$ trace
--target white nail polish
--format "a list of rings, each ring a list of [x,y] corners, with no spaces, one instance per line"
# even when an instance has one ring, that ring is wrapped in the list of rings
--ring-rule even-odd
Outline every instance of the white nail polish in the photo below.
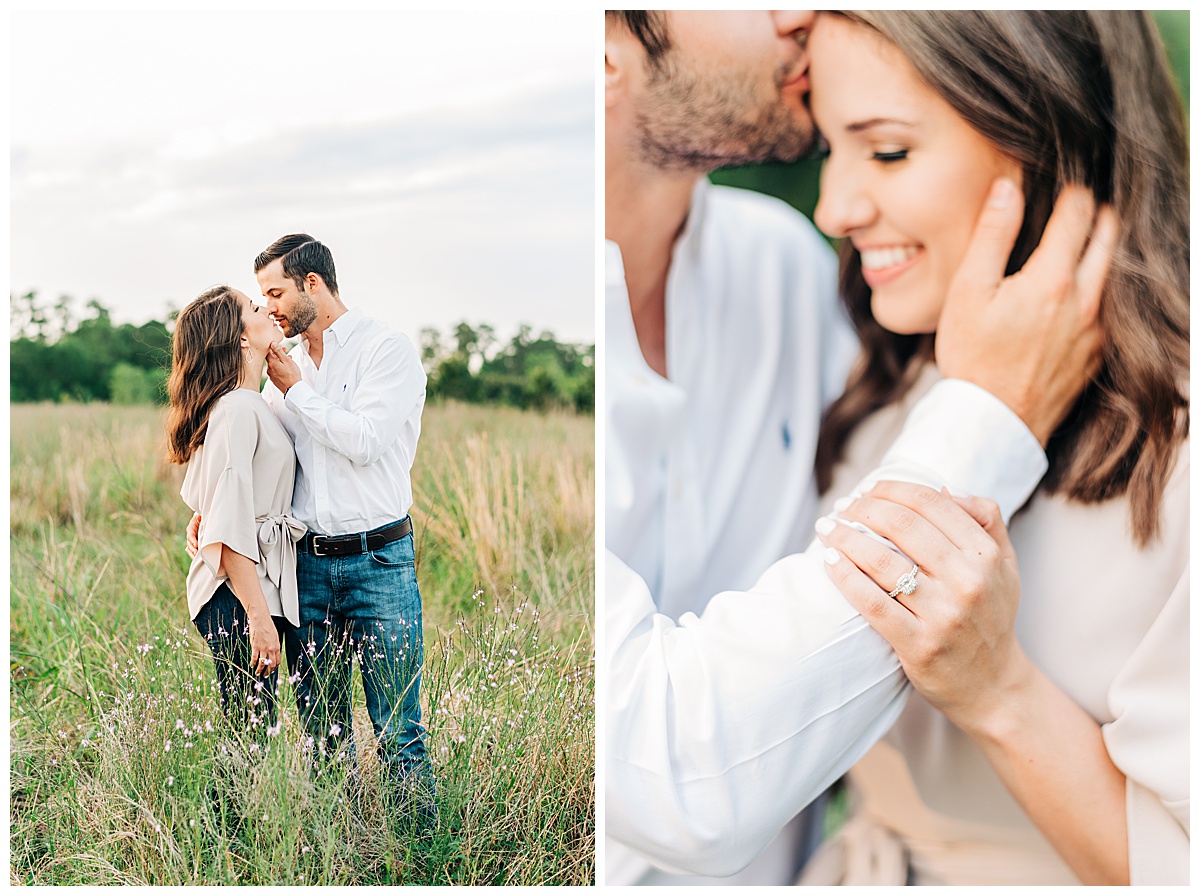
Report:
[[[837,564],[841,558],[841,554],[835,549],[831,547],[827,547],[824,552],[824,562],[828,565],[832,566]]]
[[[859,494],[866,494],[873,490],[873,489],[878,483],[878,481],[873,479],[868,479],[860,484]]]
[[[947,488],[951,496],[956,498],[965,499],[971,497],[967,493],[952,485],[948,485]]]
[[[835,521],[829,517],[820,517],[815,524],[815,529],[819,535],[828,535],[835,529],[836,525]]]
[[[854,499],[853,497],[844,497],[839,499],[834,503],[833,508],[835,512],[839,513],[846,510],[850,506]]]

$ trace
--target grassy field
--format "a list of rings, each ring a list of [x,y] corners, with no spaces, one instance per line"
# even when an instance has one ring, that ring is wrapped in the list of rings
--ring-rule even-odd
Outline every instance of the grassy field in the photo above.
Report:
[[[361,687],[354,713],[362,782],[353,792],[342,775],[312,777],[305,762],[295,707],[284,683],[282,724],[265,753],[248,753],[222,734],[212,661],[188,619],[183,585],[188,563],[182,540],[189,512],[178,496],[183,471],[164,462],[158,410],[94,406],[14,406],[11,411],[10,880],[15,884],[590,884],[594,878],[594,468],[592,419],[460,406],[427,408],[414,476],[417,566],[424,602],[426,664],[422,685],[423,716],[438,785],[439,828],[432,836],[414,840],[383,807]],[[233,812],[214,808],[213,787],[219,787]]]

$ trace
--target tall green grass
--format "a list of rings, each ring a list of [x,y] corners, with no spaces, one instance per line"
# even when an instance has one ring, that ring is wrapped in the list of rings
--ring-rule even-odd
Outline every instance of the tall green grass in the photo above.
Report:
[[[594,879],[593,434],[591,419],[457,406],[427,408],[414,478],[418,575],[424,599],[426,662],[422,683],[423,720],[437,780],[440,823],[432,835],[418,836],[389,807],[375,762],[370,722],[359,698],[354,712],[359,771],[357,783],[341,770],[314,776],[287,682],[282,682],[280,726],[262,743],[227,730],[220,712],[211,657],[187,619],[183,534],[189,513],[177,495],[183,471],[162,461],[161,418],[155,409],[93,406],[14,406],[11,415],[11,881],[26,884],[588,884]]]

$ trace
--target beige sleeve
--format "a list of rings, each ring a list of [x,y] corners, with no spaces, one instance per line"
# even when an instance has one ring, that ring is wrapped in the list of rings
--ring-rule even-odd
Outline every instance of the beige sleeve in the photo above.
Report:
[[[1126,807],[1129,838],[1131,884],[1181,885],[1188,883],[1190,835],[1189,764],[1189,564],[1148,633],[1112,682],[1108,699],[1115,720],[1103,727],[1103,736],[1112,761],[1127,776]]]
[[[222,400],[213,411],[205,439],[199,481],[202,524],[199,535],[200,555],[216,577],[226,575],[221,568],[221,545],[226,545],[232,550],[257,562],[259,553],[255,521],[252,462],[257,440],[257,426],[253,415],[244,405]]]

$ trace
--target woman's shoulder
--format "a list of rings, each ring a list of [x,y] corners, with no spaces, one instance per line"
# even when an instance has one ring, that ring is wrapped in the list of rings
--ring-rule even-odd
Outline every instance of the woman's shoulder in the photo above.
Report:
[[[209,415],[205,442],[210,442],[215,438],[223,442],[232,442],[240,445],[256,443],[268,429],[279,424],[262,395],[251,390],[238,388],[218,398]]]
[[[252,407],[259,405],[265,405],[265,400],[260,392],[247,388],[236,388],[223,395],[217,401],[233,404],[239,404]]]
[[[235,419],[247,419],[258,416],[265,412],[269,414],[270,410],[261,393],[246,388],[236,388],[218,398],[210,414],[210,423],[220,417]]]

